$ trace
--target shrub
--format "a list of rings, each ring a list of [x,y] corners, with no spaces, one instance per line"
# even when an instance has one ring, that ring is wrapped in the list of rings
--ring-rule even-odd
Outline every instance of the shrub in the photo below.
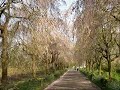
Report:
[[[55,76],[54,78],[54,74],[49,74],[51,75],[46,75],[45,77],[45,81],[49,81],[54,80]]]
[[[57,78],[61,75],[61,71],[56,71],[54,74],[55,78]]]
[[[99,76],[94,76],[92,81],[100,87],[103,88],[107,87],[106,86],[108,81],[106,81],[108,80],[103,77]]]
[[[120,82],[116,80],[112,80],[108,82],[106,87],[107,89],[108,90],[120,90]]]
[[[120,74],[120,69],[116,69],[116,72]]]
[[[84,70],[81,70],[81,72],[85,75],[93,82],[97,85],[103,90],[120,90],[120,74],[115,72],[112,72],[112,77],[114,77],[110,80],[107,79],[108,73],[106,72],[103,73],[102,76],[100,76],[98,75],[98,71],[93,72],[95,73],[88,72]]]

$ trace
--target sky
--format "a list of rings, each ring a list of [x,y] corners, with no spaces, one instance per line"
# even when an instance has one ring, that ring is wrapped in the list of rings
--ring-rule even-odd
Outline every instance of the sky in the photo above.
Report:
[[[64,4],[60,6],[60,10],[64,12],[65,10],[66,12],[67,8],[68,10],[71,5],[75,0],[65,0],[66,4],[65,6]]]
[[[75,36],[73,40],[73,36],[71,32],[72,31],[73,23],[74,14],[69,13],[69,15],[67,17],[67,21],[69,28],[70,30],[71,28],[71,31],[67,33],[69,33],[69,38],[72,43],[75,43],[76,42],[76,38]],[[76,1],[77,0],[64,0],[66,1],[66,5],[61,3],[61,5],[59,7],[61,11],[61,14],[65,14],[66,12],[70,7],[72,3]],[[63,16],[64,18],[64,15]]]

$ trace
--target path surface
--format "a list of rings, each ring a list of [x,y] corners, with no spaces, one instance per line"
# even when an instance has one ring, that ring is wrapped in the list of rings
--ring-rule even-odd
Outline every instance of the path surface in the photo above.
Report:
[[[71,70],[67,71],[64,75],[60,77],[61,78],[55,81],[44,90],[102,90],[96,86],[96,85],[92,83],[82,74],[74,70]]]

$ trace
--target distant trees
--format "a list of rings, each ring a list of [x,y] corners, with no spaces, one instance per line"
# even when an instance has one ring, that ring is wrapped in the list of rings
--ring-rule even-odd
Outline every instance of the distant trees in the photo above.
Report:
[[[99,67],[99,75],[101,75],[101,70],[102,64],[103,62],[107,62],[108,71],[109,79],[111,78],[112,65],[111,64],[116,58],[120,57],[119,46],[119,44],[118,44],[120,40],[119,20],[118,16],[119,18],[118,12],[120,8],[119,5],[120,2],[116,0],[101,0],[99,1],[97,0],[93,2],[93,0],[85,0],[83,6],[86,8],[84,9],[83,10],[81,16],[79,14],[79,16],[76,20],[75,25],[77,29],[77,32],[79,32],[77,36],[77,42],[79,42],[76,48],[80,47],[79,48],[80,54],[81,55],[80,60],[82,60],[81,62],[85,61],[84,64],[86,61],[86,67],[88,71],[90,71],[94,69],[95,67]],[[82,57],[84,58],[81,58]],[[104,61],[105,60],[107,61]]]

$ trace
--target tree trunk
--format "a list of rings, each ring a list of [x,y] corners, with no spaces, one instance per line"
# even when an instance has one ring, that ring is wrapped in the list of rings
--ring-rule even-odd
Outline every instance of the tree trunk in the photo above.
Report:
[[[46,58],[46,66],[45,66],[46,70],[45,70],[45,74],[47,75],[49,72],[48,72],[49,70],[48,70],[48,59]],[[46,56],[47,57],[47,56]]]
[[[88,60],[86,60],[86,71],[88,71]]]
[[[91,65],[92,64],[88,63],[88,67],[90,69],[88,69],[90,73],[91,69]]]
[[[99,66],[99,74],[101,77],[101,61],[100,59]]]
[[[46,73],[48,73],[48,58],[45,60],[47,60],[46,65]]]
[[[92,67],[91,65],[92,74],[94,71],[94,62],[92,62]]]
[[[36,76],[36,66],[35,61],[35,57],[36,56],[32,55],[32,74],[34,79]]]
[[[7,83],[8,69],[8,36],[7,25],[4,26],[4,31],[3,29],[1,35],[2,33],[2,51],[1,55],[2,61],[1,60],[2,66],[2,75],[1,82],[2,84],[6,84]]]
[[[45,67],[45,73],[43,74],[47,75],[48,71],[48,62],[49,64],[47,56],[47,50],[44,54]]]
[[[91,66],[92,68],[91,61],[92,60],[88,61],[88,69],[90,73],[91,71]]]
[[[56,54],[52,53],[52,65],[54,71],[55,69],[55,55]]]
[[[109,75],[109,79],[111,79],[111,60],[108,60],[108,69]]]

